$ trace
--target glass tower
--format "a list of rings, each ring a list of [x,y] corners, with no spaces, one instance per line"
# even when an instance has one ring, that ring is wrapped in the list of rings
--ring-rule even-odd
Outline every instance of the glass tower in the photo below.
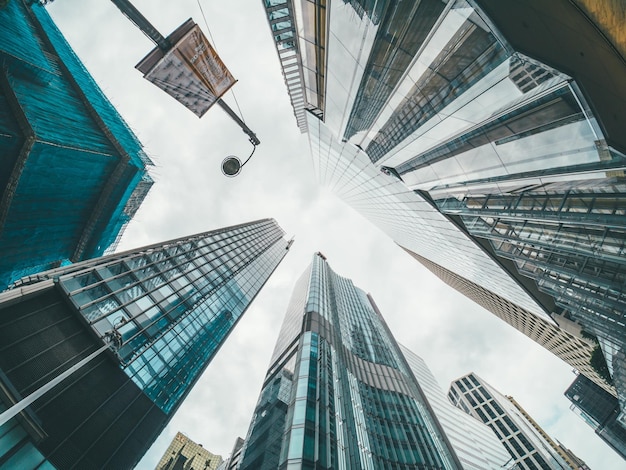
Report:
[[[127,224],[137,211],[153,183],[147,169],[152,163],[139,141],[94,81],[43,7],[36,2],[19,0],[3,2],[0,8],[0,131],[0,291],[21,277],[74,262],[97,257],[113,251]]]
[[[0,377],[3,403],[9,406],[33,392],[106,344],[110,347],[1,428],[0,433],[37,436],[21,440],[8,440],[0,448],[0,465],[23,465],[22,457],[15,460],[26,444],[57,468],[131,468],[138,461],[166,424],[291,246],[274,220],[266,219],[169,241],[60,268],[22,279],[0,296]],[[29,429],[24,428],[25,416],[31,416]]]
[[[448,395],[451,402],[461,410],[488,425],[502,443],[509,453],[511,458],[510,464],[521,470],[530,470],[579,469],[578,464],[568,461],[567,455],[517,403],[513,398],[502,395],[473,372],[452,382]]]
[[[348,280],[334,273],[321,253],[316,253],[311,265],[297,282],[277,342],[242,452],[240,469],[312,468],[327,469],[375,469],[384,468],[407,469],[454,469],[463,468],[371,297]]]
[[[529,324],[551,325],[578,337],[572,348],[589,338],[601,348],[622,405],[626,404],[626,301],[624,283],[626,138],[622,125],[615,125],[626,107],[626,89],[616,83],[626,80],[624,61],[588,17],[572,4],[554,2],[535,8],[523,1],[515,4],[515,16],[500,2],[489,0],[423,0],[419,2],[338,0],[315,3],[297,0],[263,0],[299,128],[308,134],[313,162],[319,180],[383,230],[437,274],[445,272],[483,290],[482,295],[514,307]],[[595,382],[617,393],[590,365],[589,347],[586,356],[569,362]]]

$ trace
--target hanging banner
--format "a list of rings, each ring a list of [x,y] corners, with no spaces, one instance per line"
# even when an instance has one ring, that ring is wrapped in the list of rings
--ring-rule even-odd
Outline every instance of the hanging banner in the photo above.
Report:
[[[200,117],[225,93],[237,82],[223,63],[198,26],[190,19],[170,35],[168,39],[173,45],[170,50],[164,51],[157,47],[136,65],[137,69],[143,73],[145,78],[160,88],[180,102],[195,114]]]

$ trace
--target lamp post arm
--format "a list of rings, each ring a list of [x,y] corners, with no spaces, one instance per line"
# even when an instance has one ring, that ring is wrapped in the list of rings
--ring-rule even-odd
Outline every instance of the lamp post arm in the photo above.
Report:
[[[260,141],[257,137],[255,133],[245,124],[233,110],[220,98],[216,101],[224,111],[234,120],[249,137],[251,143],[255,146],[259,145]]]
[[[171,44],[166,37],[163,36],[137,9],[129,0],[111,0],[122,12],[128,18],[150,39],[162,50],[166,51],[171,48]]]

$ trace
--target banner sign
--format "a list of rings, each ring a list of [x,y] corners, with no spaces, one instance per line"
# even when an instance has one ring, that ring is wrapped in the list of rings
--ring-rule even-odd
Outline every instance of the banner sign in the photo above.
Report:
[[[234,85],[236,81],[223,63],[198,26],[192,20],[188,21],[171,34],[168,40],[174,44],[172,48],[166,51],[156,48],[135,67],[143,73],[145,78],[160,88],[180,102],[195,114],[200,117],[225,93]]]

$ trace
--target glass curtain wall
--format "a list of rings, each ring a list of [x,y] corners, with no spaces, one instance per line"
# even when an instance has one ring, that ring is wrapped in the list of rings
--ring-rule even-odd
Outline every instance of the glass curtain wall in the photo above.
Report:
[[[439,425],[371,298],[349,280],[333,273],[322,254],[317,253],[311,266],[297,284],[248,434],[243,452],[241,469],[309,468],[344,469],[356,468],[439,469],[461,468],[458,459],[450,447]]]
[[[626,155],[601,131],[617,118],[603,113],[601,123],[593,110],[602,110],[602,103],[588,103],[589,79],[572,59],[572,72],[579,71],[581,86],[569,75],[516,50],[505,38],[512,31],[503,31],[480,9],[481,0],[423,0],[419,2],[338,0],[318,2],[292,0],[289,12],[302,74],[320,70],[314,94],[306,95],[302,108],[324,106],[305,114],[314,166],[319,179],[362,214],[371,219],[403,247],[556,326],[559,318],[579,324],[601,349],[622,404],[626,407],[626,317],[624,242],[626,238],[624,220]],[[315,34],[322,22],[327,32],[324,41]],[[578,22],[580,11],[567,12]]]
[[[77,264],[24,279],[19,285],[54,277],[71,303],[98,336],[104,338],[113,331],[119,335],[120,346],[115,350],[121,366],[134,383],[168,415],[176,407],[212,358],[256,295],[285,255],[290,245],[284,238],[284,233],[274,220],[264,220],[218,230]]]

